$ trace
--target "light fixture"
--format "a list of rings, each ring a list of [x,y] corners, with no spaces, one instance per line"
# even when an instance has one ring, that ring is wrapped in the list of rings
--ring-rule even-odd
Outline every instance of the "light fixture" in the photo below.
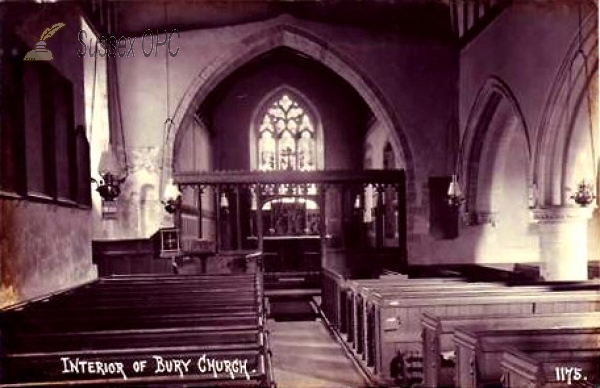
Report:
[[[127,172],[121,168],[112,147],[110,147],[102,153],[100,159],[98,170],[99,175],[101,176],[101,180],[97,181],[92,177],[92,182],[96,183],[98,186],[96,190],[100,195],[104,201],[114,201],[114,199],[120,195],[121,191],[120,185],[123,183],[126,178]]]
[[[458,120],[457,116],[453,113],[449,119],[447,126],[447,149],[448,155],[452,155],[454,152],[457,136],[459,141],[454,161],[452,177],[447,192],[446,198],[448,205],[454,208],[459,208],[465,201],[458,179],[459,174],[462,170],[463,154],[466,141],[466,135],[461,137],[459,129]],[[458,112],[458,107],[454,103],[453,112]]]
[[[594,193],[594,189],[593,185],[589,183],[584,179],[581,183],[579,183],[577,191],[571,197],[574,201],[576,203],[580,206],[585,207],[589,205],[594,201],[596,197]]]
[[[255,192],[253,189],[251,192],[251,209],[252,211],[256,211],[258,207],[257,201],[257,197]]]
[[[462,197],[462,192],[458,180],[457,175],[453,173],[451,182],[447,193],[447,200],[449,205],[455,207],[459,207],[465,200],[463,196]]]
[[[359,210],[360,208],[360,195],[357,195],[354,202],[354,208],[355,210]]]
[[[166,213],[173,214],[177,210],[180,204],[181,197],[180,192],[177,186],[173,182],[172,178],[170,178],[165,186],[163,195],[163,199],[161,202],[164,206]]]
[[[229,202],[227,197],[225,193],[222,193],[221,195],[220,202],[220,206],[223,210],[227,210],[229,207]]]
[[[363,212],[363,223],[369,223],[373,221],[373,215],[372,213],[375,193],[372,185],[368,184],[365,189],[364,207]]]

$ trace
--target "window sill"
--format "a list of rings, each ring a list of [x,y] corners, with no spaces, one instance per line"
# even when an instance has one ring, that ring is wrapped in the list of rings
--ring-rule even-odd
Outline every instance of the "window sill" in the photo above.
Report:
[[[79,203],[72,200],[60,198],[57,199],[44,194],[36,193],[29,193],[26,195],[21,195],[14,192],[0,190],[0,199],[14,200],[18,200],[26,202],[32,202],[53,205],[66,208],[76,208],[84,210],[88,210],[92,208],[92,206],[87,204]]]
[[[14,199],[18,200],[19,199],[23,199],[23,196],[14,192],[8,191],[0,190],[0,199]]]

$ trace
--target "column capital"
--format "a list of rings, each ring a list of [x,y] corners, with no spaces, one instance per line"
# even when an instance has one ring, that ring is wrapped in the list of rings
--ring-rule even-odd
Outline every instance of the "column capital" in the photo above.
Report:
[[[533,219],[538,223],[549,224],[559,223],[578,222],[586,221],[590,219],[595,209],[592,207],[559,206],[558,206],[553,207],[539,208],[530,209],[533,215]]]

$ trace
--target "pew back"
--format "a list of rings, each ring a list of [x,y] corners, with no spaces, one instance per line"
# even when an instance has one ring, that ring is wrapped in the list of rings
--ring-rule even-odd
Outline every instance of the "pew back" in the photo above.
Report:
[[[597,321],[595,325],[591,324],[568,328],[557,328],[551,329],[540,327],[534,323],[523,325],[521,329],[510,329],[486,330],[480,326],[468,326],[456,328],[454,338],[456,349],[456,378],[457,386],[467,388],[475,388],[491,383],[500,381],[502,374],[500,367],[502,355],[508,346],[531,352],[541,352],[546,355],[550,353],[563,352],[570,354],[574,351],[599,349],[600,329]]]
[[[262,284],[259,274],[248,275],[170,276],[132,276],[103,279],[85,286],[28,304],[24,304],[0,311],[0,386],[12,387],[81,385],[90,386],[144,386],[189,384],[195,386],[273,386],[267,333],[264,327],[264,316]],[[244,373],[233,376],[233,370],[223,370],[225,365],[231,366],[235,360],[239,372],[244,364]],[[219,366],[214,374],[207,366],[207,358]],[[146,362],[146,370],[135,370],[134,365],[141,360]]]
[[[536,387],[545,388],[571,386],[586,386],[593,387],[600,382],[600,349],[573,351],[566,354],[555,353],[551,355],[525,352],[515,349],[506,349],[503,354],[501,363],[503,388],[520,387]]]
[[[512,293],[508,295],[496,292],[491,293],[479,290],[456,291],[441,293],[419,293],[415,294],[405,293],[397,297],[383,296],[374,298],[370,312],[373,316],[375,335],[369,342],[369,346],[373,346],[375,357],[375,370],[386,377],[390,377],[390,364],[396,355],[407,353],[421,354],[422,349],[420,319],[422,314],[426,312],[437,315],[506,315],[587,311],[599,311],[600,296],[594,291],[550,292],[545,293],[537,292]]]
[[[448,355],[454,351],[453,333],[456,328],[462,326],[467,326],[497,330],[531,326],[545,328],[563,327],[561,328],[587,326],[592,327],[600,321],[600,312],[585,313],[542,314],[496,315],[443,316],[438,316],[425,312],[422,317],[423,343],[423,382],[425,386],[452,386],[452,381],[454,365],[450,362],[445,362],[452,371],[443,370],[442,366],[444,362],[441,355]]]

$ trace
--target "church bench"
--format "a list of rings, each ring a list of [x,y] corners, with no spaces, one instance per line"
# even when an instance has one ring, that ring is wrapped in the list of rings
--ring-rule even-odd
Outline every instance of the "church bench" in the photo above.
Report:
[[[423,384],[428,387],[444,386],[443,387],[453,386],[454,370],[454,364],[453,360],[444,361],[441,354],[448,355],[454,353],[453,333],[456,327],[477,324],[481,327],[485,327],[491,329],[516,327],[533,323],[540,327],[561,327],[600,322],[600,312],[544,314],[536,314],[530,312],[525,314],[511,315],[479,315],[457,316],[442,316],[426,313],[422,314],[423,346]]]
[[[322,303],[321,307],[331,326],[338,329],[341,333],[348,333],[348,319],[347,314],[350,307],[349,302],[353,299],[352,292],[348,290],[351,283],[354,287],[359,282],[362,284],[391,284],[406,281],[408,276],[400,274],[384,274],[378,278],[372,279],[348,279],[341,274],[329,268],[322,267]]]
[[[531,353],[539,353],[542,357],[552,354],[563,354],[568,358],[574,352],[600,349],[600,322],[584,323],[577,327],[555,328],[541,328],[534,323],[524,325],[520,328],[491,330],[481,329],[477,325],[461,327],[457,327],[454,334],[454,339],[456,351],[456,360],[455,373],[457,386],[463,388],[474,388],[499,383],[502,375],[501,366],[502,354],[509,348],[514,348]]]
[[[322,283],[322,296],[321,309],[324,315],[327,319],[330,326],[345,334],[346,330],[345,323],[343,318],[345,315],[345,305],[344,292],[346,279],[340,274],[323,266],[321,279]]]
[[[177,279],[189,277],[177,275],[169,281],[162,282],[160,275],[145,288],[133,285],[127,285],[127,276],[121,276],[116,282],[124,286],[123,289],[112,289],[104,284],[107,279],[100,279],[72,289],[66,290],[43,297],[13,305],[1,310],[4,311],[16,311],[61,300],[69,300],[73,298],[78,298],[88,295],[90,299],[94,295],[101,295],[100,299],[107,298],[125,298],[131,296],[131,298],[142,298],[157,299],[189,294],[200,296],[200,294],[219,294],[229,292],[256,294],[259,299],[261,295],[261,286],[256,275],[245,275],[241,277],[236,275],[228,275],[220,276],[208,275],[203,278],[213,279],[212,284],[198,285],[190,285],[183,287],[178,287]],[[115,282],[113,278],[109,282]],[[188,276],[192,278],[196,276]]]
[[[467,283],[457,279],[441,278],[434,278],[430,279],[423,279],[397,280],[394,282],[376,283],[357,281],[348,284],[348,306],[347,313],[348,341],[359,354],[362,354],[365,348],[366,334],[368,323],[368,314],[367,316],[368,301],[373,294],[382,295],[395,295],[406,292],[432,292],[432,290],[443,291],[458,288],[463,289],[467,288],[472,290],[502,288],[502,286],[489,283]]]
[[[543,354],[525,352],[515,349],[504,350],[501,363],[502,376],[501,380],[504,388],[515,388],[519,387],[534,388],[558,388],[566,385],[574,387],[596,387],[600,380],[600,349],[592,350],[575,350],[562,355],[560,351],[550,354]]]
[[[36,331],[42,333],[84,330],[121,329],[178,327],[195,326],[236,325],[253,324],[257,322],[262,325],[263,317],[255,311],[249,312],[206,312],[163,314],[156,312],[126,316],[100,316],[92,318],[80,315],[70,316],[63,315],[43,318],[43,321],[35,317],[29,318],[25,315],[10,318],[4,317],[2,325],[5,329],[31,332]]]
[[[362,303],[358,307],[362,313],[362,320],[361,331],[357,331],[358,340],[362,345],[359,350],[364,349],[363,358],[368,367],[373,367],[376,372],[380,373],[382,369],[378,352],[385,343],[386,333],[388,337],[392,337],[391,331],[400,330],[402,335],[419,340],[421,307],[429,309],[429,301],[441,298],[451,298],[455,301],[463,297],[467,298],[472,297],[477,298],[491,296],[504,296],[511,293],[521,293],[521,290],[513,289],[509,291],[507,287],[489,283],[449,283],[441,282],[436,284],[408,284],[380,290],[375,290],[368,294]],[[394,308],[401,305],[400,300],[406,303],[407,310],[403,312],[400,326],[400,316],[392,316],[379,321],[377,316],[382,305],[385,309]],[[415,347],[411,352],[420,354]],[[382,321],[385,327],[380,326]],[[389,375],[384,372],[385,376]]]
[[[396,362],[405,355],[410,354],[420,357],[422,348],[421,335],[421,315],[425,312],[442,315],[508,314],[513,315],[531,312],[536,314],[562,312],[584,312],[597,311],[600,300],[600,295],[595,291],[550,292],[532,291],[505,293],[492,290],[470,290],[466,289],[443,292],[407,292],[394,296],[390,295],[384,296],[374,295],[369,308],[371,332],[367,331],[367,365],[372,364],[376,373],[385,378],[390,378],[390,364]]]
[[[67,313],[74,311],[96,313],[118,311],[126,309],[135,310],[145,310],[149,308],[165,311],[189,311],[210,309],[212,308],[217,309],[230,307],[243,308],[256,308],[261,304],[255,295],[234,295],[202,295],[178,296],[171,299],[165,298],[136,298],[134,299],[126,298],[111,300],[80,299],[76,298],[67,300],[56,300],[51,302],[38,304],[26,310],[30,314],[42,314],[48,312],[56,312],[61,311]]]
[[[346,281],[342,298],[342,302],[344,307],[344,313],[342,321],[346,330],[347,340],[353,348],[362,354],[362,343],[360,339],[363,331],[365,318],[364,313],[364,307],[365,301],[371,293],[381,291],[385,289],[401,289],[434,286],[445,284],[456,284],[461,282],[461,279],[451,278],[434,278],[408,279],[405,277],[395,277],[391,276],[381,279],[355,279]]]
[[[49,300],[31,305],[26,307],[36,309],[53,308],[61,306],[82,306],[126,305],[152,302],[158,305],[200,303],[212,302],[217,303],[252,301],[261,301],[261,297],[257,292],[244,290],[236,291],[227,291],[214,290],[213,292],[205,291],[192,290],[190,291],[167,292],[161,293],[128,293],[107,295],[94,295],[80,294],[53,298]]]
[[[430,296],[439,295],[442,293],[453,291],[462,292],[480,292],[485,291],[491,293],[520,293],[524,291],[535,291],[536,287],[528,288],[508,287],[500,283],[470,283],[454,279],[444,278],[437,279],[413,279],[406,281],[392,284],[376,286],[367,286],[359,285],[354,293],[354,301],[350,308],[351,314],[349,326],[352,330],[349,331],[348,342],[354,342],[353,346],[357,353],[362,354],[367,347],[366,345],[368,336],[373,335],[372,330],[373,323],[369,321],[370,317],[367,312],[370,304],[370,299],[375,295],[379,298],[389,296],[396,298],[405,295],[419,293],[426,293]],[[372,363],[370,355],[364,355],[370,367]],[[545,287],[539,287],[539,290],[545,290]]]
[[[252,283],[241,283],[233,285],[224,284],[224,282],[215,282],[213,283],[189,284],[181,284],[181,285],[157,283],[153,285],[136,286],[132,285],[129,286],[121,285],[117,287],[112,285],[109,286],[99,285],[95,287],[89,287],[80,291],[82,294],[93,295],[111,295],[117,293],[127,292],[132,291],[134,294],[147,292],[152,293],[159,293],[162,291],[168,292],[183,291],[192,291],[205,292],[206,290],[217,289],[223,291],[239,291],[244,290],[249,291],[253,290],[254,291],[258,290],[257,286]]]
[[[51,351],[55,352],[75,350],[115,348],[124,347],[131,348],[149,346],[183,346],[193,344],[200,345],[215,345],[251,343],[259,342],[259,337],[264,329],[259,325],[233,326],[193,327],[150,329],[111,330],[44,333],[40,334],[18,333],[4,337],[3,350],[10,353],[45,352]]]
[[[178,286],[183,287],[222,284],[231,287],[236,287],[239,285],[255,285],[260,281],[255,277],[250,277],[240,278],[228,275],[226,276],[219,276],[211,275],[211,277],[203,279],[186,280],[184,275],[180,275],[185,278],[180,280],[174,278],[172,279],[135,281],[128,282],[103,279],[99,279],[96,283],[90,284],[88,288],[95,287],[103,288],[126,289],[137,287],[152,287],[158,284],[163,284],[171,286]]]
[[[389,277],[385,279],[360,279],[348,280],[345,285],[346,291],[343,295],[346,303],[344,309],[345,315],[344,320],[347,333],[346,341],[359,357],[364,354],[366,336],[365,332],[367,325],[367,317],[364,312],[367,299],[374,293],[390,292],[394,294],[403,291],[407,291],[415,292],[419,290],[426,292],[431,292],[432,288],[438,290],[448,287],[454,287],[458,285],[473,288],[495,288],[499,285],[472,283],[467,283],[459,278],[424,278],[408,279],[404,277]],[[365,356],[362,358],[369,358]]]
[[[66,295],[8,309],[0,313],[2,324],[0,337],[9,338],[2,344],[4,348],[0,368],[0,379],[12,386],[74,385],[95,386],[170,383],[180,386],[182,381],[188,381],[196,386],[270,386],[272,382],[268,336],[264,329],[261,285],[253,275],[245,284],[228,283],[232,277],[227,275],[215,282],[181,286],[178,282],[162,282],[162,275],[147,284],[120,287],[116,291],[109,285],[92,284],[85,290],[75,290]],[[260,364],[252,362],[254,372],[249,371],[251,379],[233,381],[227,376],[212,377],[201,373],[182,377],[139,373],[127,380],[115,376],[111,381],[91,375],[85,377],[63,374],[53,377],[50,367],[58,354],[94,361],[133,363],[139,356],[151,360],[153,355],[178,358],[193,351],[197,358],[205,354],[216,357],[226,354],[232,356],[248,353],[249,359],[258,360]],[[37,378],[28,376],[31,369],[43,369]],[[128,281],[119,279],[125,286]]]
[[[125,277],[119,279],[111,278],[101,278],[90,287],[121,289],[129,289],[137,287],[152,287],[158,284],[162,284],[170,286],[181,287],[197,286],[222,284],[228,287],[237,287],[241,285],[258,285],[261,281],[260,277],[254,274],[250,275],[203,275],[199,276],[193,275],[183,275],[165,276],[164,279],[158,276],[144,278],[134,277],[130,280]]]
[[[386,298],[398,299],[410,293],[412,295],[419,292],[428,293],[432,297],[448,292],[461,292],[474,293],[485,292],[489,295],[498,294],[512,295],[552,292],[585,292],[596,293],[600,298],[600,283],[595,282],[559,283],[544,283],[513,286],[507,286],[500,283],[468,283],[464,282],[454,283],[442,283],[428,288],[425,283],[412,283],[370,289],[364,286],[358,294],[357,312],[355,315],[361,316],[362,320],[358,320],[358,325],[363,325],[364,334],[358,331],[357,336],[367,335],[366,331],[368,316],[366,312],[373,298],[379,299]],[[573,311],[595,311],[595,304],[586,303],[582,306],[578,303],[569,306],[564,304],[544,304],[537,307],[537,312],[553,312],[558,308],[557,312],[569,311],[569,307]]]
[[[99,280],[104,283],[112,282],[115,283],[119,282],[128,283],[160,280],[161,281],[200,281],[216,279],[229,279],[233,281],[236,281],[248,279],[257,279],[257,274],[132,274],[130,275],[113,275],[101,278]]]
[[[218,292],[227,292],[244,291],[249,292],[258,290],[251,284],[241,284],[234,286],[227,286],[220,282],[212,284],[186,285],[170,285],[157,283],[152,286],[136,287],[93,287],[80,291],[77,295],[102,296],[108,296],[121,295],[127,293],[134,295],[150,295],[173,294],[180,292],[194,292],[201,293],[213,290],[218,290]]]
[[[155,306],[150,302],[143,305],[140,304],[127,306],[88,306],[78,309],[74,306],[67,308],[60,307],[44,309],[33,309],[20,313],[25,320],[32,320],[41,319],[49,321],[61,320],[65,317],[70,318],[77,315],[85,320],[114,316],[123,319],[127,319],[131,317],[170,314],[188,314],[201,313],[205,314],[212,313],[223,315],[231,313],[259,313],[260,309],[258,303],[254,302],[244,302],[240,304],[228,303],[230,304],[218,304],[202,303],[174,305],[163,305]]]

